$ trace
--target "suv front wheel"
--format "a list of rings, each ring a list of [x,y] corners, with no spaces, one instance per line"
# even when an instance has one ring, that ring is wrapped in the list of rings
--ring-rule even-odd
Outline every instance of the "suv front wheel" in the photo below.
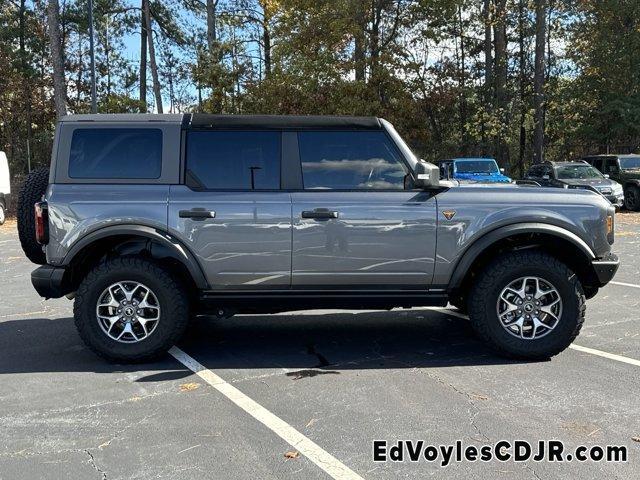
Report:
[[[153,261],[132,257],[121,257],[101,263],[90,271],[77,290],[74,307],[75,322],[80,336],[87,346],[96,353],[112,361],[129,362],[138,362],[150,360],[164,353],[180,339],[188,323],[189,311],[188,297],[183,285],[174,279],[168,271]]]
[[[505,254],[485,268],[472,289],[469,304],[471,322],[475,331],[499,353],[512,357],[524,359],[545,359],[564,351],[578,335],[584,321],[585,309],[585,296],[577,276],[564,264],[548,254],[534,251],[523,251]]]
[[[625,205],[626,209],[632,211],[636,211],[640,210],[640,188],[636,186],[631,185],[626,188],[624,193]]]

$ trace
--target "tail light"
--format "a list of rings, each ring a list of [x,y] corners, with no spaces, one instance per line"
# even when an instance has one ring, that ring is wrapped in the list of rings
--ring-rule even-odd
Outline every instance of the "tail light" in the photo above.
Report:
[[[41,201],[34,204],[35,214],[35,233],[36,241],[41,245],[46,245],[49,239],[48,222],[48,207],[46,201]]]

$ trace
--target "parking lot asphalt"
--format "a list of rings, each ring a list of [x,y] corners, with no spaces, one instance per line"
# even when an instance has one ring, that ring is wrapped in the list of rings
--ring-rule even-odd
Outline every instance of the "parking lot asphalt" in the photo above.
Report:
[[[547,362],[515,362],[494,355],[474,337],[465,319],[447,310],[421,309],[385,311],[319,311],[266,315],[244,315],[222,320],[195,321],[179,349],[215,375],[214,387],[170,355],[158,362],[135,366],[110,364],[96,357],[82,345],[72,321],[72,303],[65,299],[42,301],[31,287],[29,274],[34,267],[22,255],[13,222],[0,228],[0,479],[24,479],[281,478],[331,478],[322,462],[305,453],[286,459],[285,453],[299,451],[282,437],[283,427],[291,427],[355,475],[368,479],[446,477],[532,479],[571,478],[638,478],[640,463],[640,389],[640,257],[640,214],[618,214],[615,250],[623,262],[615,281],[588,302],[587,319],[576,345],[631,359],[630,363],[573,348]],[[427,462],[375,463],[372,458],[373,439],[394,441],[407,439],[422,440],[430,444],[493,444],[500,440],[562,440],[568,450],[578,445],[627,445],[627,463],[461,462],[444,467]],[[282,421],[260,420],[255,403]]]

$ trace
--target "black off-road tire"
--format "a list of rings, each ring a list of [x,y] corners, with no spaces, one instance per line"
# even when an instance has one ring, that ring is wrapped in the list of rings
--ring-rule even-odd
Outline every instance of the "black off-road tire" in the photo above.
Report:
[[[625,200],[624,201],[626,209],[632,211],[640,211],[640,187],[630,185],[625,188],[624,195]]]
[[[529,360],[540,360],[547,359],[565,350],[578,335],[584,322],[586,308],[584,292],[577,276],[564,264],[555,258],[545,253],[537,251],[523,251],[505,254],[487,266],[477,279],[472,288],[469,300],[470,317],[471,323],[476,333],[498,353],[508,357]],[[556,327],[547,334],[538,339],[523,340],[512,335],[500,324],[496,307],[499,295],[504,288],[512,282],[524,276],[535,276],[548,281],[555,286],[562,300],[563,305],[562,314]]]
[[[17,211],[17,224],[20,243],[23,250],[28,259],[33,263],[42,265],[46,263],[46,257],[42,247],[36,242],[35,230],[34,204],[41,200],[47,189],[49,178],[49,168],[41,168],[33,171],[27,176],[21,189],[18,196]]]
[[[156,262],[136,257],[121,257],[103,262],[90,271],[80,285],[76,293],[74,308],[75,323],[80,336],[86,345],[95,353],[111,361],[123,363],[138,363],[152,360],[162,355],[182,337],[189,321],[189,298],[184,286],[165,269]],[[155,329],[147,338],[135,343],[121,343],[109,337],[101,328],[96,317],[96,305],[101,295],[108,286],[120,281],[134,281],[144,284],[154,292],[160,305],[160,319]]]

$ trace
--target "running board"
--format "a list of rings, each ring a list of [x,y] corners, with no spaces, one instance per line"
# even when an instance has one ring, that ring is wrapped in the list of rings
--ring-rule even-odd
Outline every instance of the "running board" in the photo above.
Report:
[[[323,308],[324,309],[388,309],[400,307],[407,308],[418,306],[446,306],[448,302],[448,296],[445,291],[439,290],[428,291],[424,290],[358,290],[352,291],[338,290],[278,290],[256,291],[207,290],[200,293],[200,307],[204,312],[215,311],[221,308],[232,309],[239,313],[246,312],[258,312],[271,313],[285,311]]]

